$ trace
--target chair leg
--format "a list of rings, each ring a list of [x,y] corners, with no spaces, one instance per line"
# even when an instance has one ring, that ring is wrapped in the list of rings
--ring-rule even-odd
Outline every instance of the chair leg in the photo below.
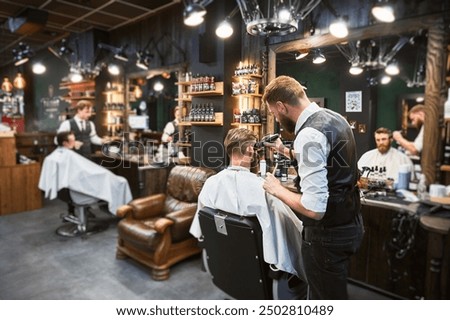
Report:
[[[170,274],[170,269],[168,268],[166,269],[152,269],[152,278],[155,280],[160,281],[168,279]]]
[[[123,253],[120,249],[116,249],[116,259],[127,259],[128,257],[127,255]]]

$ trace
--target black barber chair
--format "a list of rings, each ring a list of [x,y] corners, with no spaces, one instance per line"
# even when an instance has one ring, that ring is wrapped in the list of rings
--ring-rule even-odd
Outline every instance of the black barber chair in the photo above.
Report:
[[[212,280],[215,285],[234,299],[252,300],[275,299],[302,299],[306,298],[307,285],[297,277],[281,271],[273,271],[265,261],[263,255],[262,232],[260,225],[256,217],[241,216],[206,207],[199,210],[199,220],[203,237],[198,244],[203,248],[204,266],[212,276]]]
[[[93,219],[90,209],[94,205],[100,208],[107,206],[107,202],[92,198],[92,201],[77,203],[73,198],[74,192],[66,188],[63,188],[58,193],[58,198],[68,204],[68,212],[61,215],[64,224],[55,231],[59,235],[67,237],[87,236],[96,233],[106,230],[109,224],[98,219]]]

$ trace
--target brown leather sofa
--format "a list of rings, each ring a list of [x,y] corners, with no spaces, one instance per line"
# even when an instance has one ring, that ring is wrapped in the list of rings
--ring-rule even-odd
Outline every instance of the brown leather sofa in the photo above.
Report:
[[[118,224],[118,241],[116,253],[116,258],[121,259],[130,257],[151,268],[152,268],[152,278],[156,280],[166,280],[169,276],[170,266],[202,251],[197,244],[197,239],[190,235],[189,230],[194,215],[197,209],[197,199],[203,185],[207,178],[216,173],[212,169],[187,166],[175,166],[170,172],[168,177],[166,194],[156,194],[136,199],[118,209],[117,216],[123,218]]]

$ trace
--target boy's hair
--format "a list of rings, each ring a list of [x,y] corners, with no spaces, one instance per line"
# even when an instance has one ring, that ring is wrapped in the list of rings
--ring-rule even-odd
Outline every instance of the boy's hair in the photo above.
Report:
[[[256,134],[252,131],[248,129],[242,128],[235,128],[230,130],[229,130],[224,140],[225,149],[227,153],[230,158],[233,154],[237,154],[240,156],[245,155],[247,146],[256,143],[258,139]]]

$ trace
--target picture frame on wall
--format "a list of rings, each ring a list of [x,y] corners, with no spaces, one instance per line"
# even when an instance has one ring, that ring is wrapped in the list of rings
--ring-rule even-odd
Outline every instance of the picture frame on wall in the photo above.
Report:
[[[362,91],[347,91],[345,94],[345,100],[346,112],[362,112]]]
[[[308,99],[312,102],[314,102],[320,107],[326,108],[325,107],[325,98],[323,97],[315,97],[311,98],[311,97]]]

